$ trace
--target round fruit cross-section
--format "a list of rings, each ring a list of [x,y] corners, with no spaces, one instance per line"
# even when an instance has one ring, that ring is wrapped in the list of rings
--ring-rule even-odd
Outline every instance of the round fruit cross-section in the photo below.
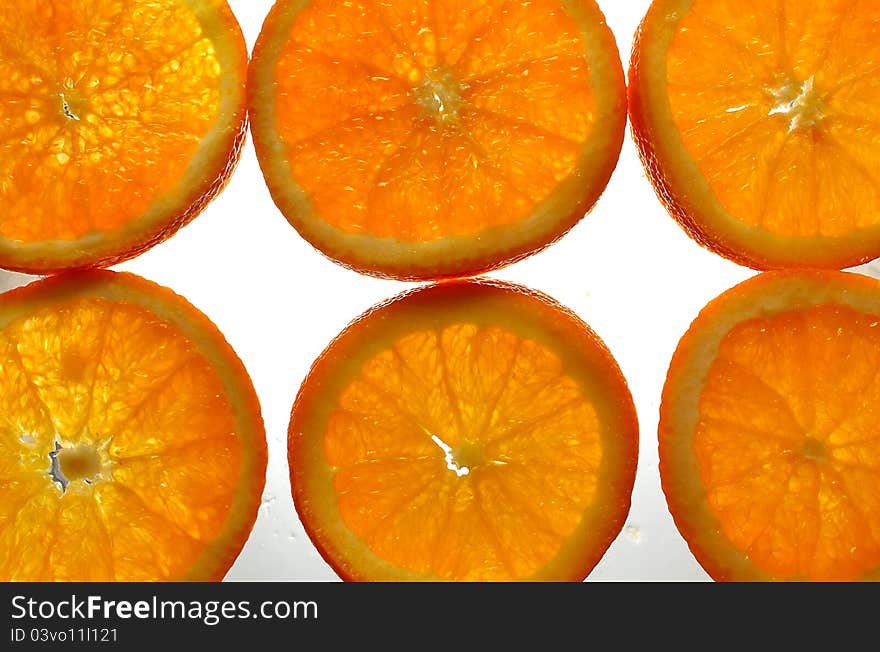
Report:
[[[326,561],[346,580],[583,580],[621,529],[629,508],[637,458],[638,426],[629,391],[614,358],[595,334],[573,314],[546,297],[515,286],[485,282],[458,282],[425,288],[405,294],[365,314],[345,330],[316,361],[294,404],[289,435],[289,454],[294,500],[303,524]]]
[[[40,281],[0,296],[0,581],[114,581],[221,580],[234,561],[251,531],[263,489],[267,452],[259,405],[248,375],[231,348],[207,318],[173,292],[128,274],[83,271]]]
[[[655,0],[642,24],[634,50],[630,75],[630,110],[635,136],[650,177],[670,212],[699,243],[739,263],[759,269],[851,267],[880,255],[880,93],[880,0],[843,1],[793,0]]]
[[[333,260],[368,274],[410,279],[462,276],[500,267],[539,250],[567,232],[594,205],[607,183],[619,157],[626,119],[624,78],[614,38],[594,0],[398,0],[394,1],[280,0],[267,18],[251,64],[249,91],[253,133],[259,160],[276,204],[305,239]]]
[[[837,272],[772,272],[751,279],[717,298],[705,308],[682,340],[674,356],[663,393],[660,429],[660,467],[664,491],[678,527],[703,567],[717,580],[848,580],[880,578],[880,380],[880,282],[864,276]]]
[[[136,255],[163,240],[196,216],[224,186],[236,163],[246,130],[246,45],[233,14],[224,0],[18,0],[0,3],[0,267],[36,273],[111,264]]]

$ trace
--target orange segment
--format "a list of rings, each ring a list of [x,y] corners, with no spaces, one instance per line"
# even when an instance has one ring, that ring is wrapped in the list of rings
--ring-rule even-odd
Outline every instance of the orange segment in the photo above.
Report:
[[[585,324],[555,303],[515,286],[475,282],[437,285],[405,295],[365,315],[346,330],[316,361],[293,407],[289,445],[293,492],[299,514],[315,545],[343,579],[354,580],[583,580],[620,530],[628,509],[637,452],[637,421],[626,384],[609,352]]]
[[[880,118],[877,101],[880,97],[880,3],[876,0],[848,0],[745,2],[738,0],[655,0],[640,30],[631,68],[631,113],[635,134],[654,185],[674,216],[700,242],[735,261],[761,269],[789,267],[849,267],[880,256],[880,177],[874,171],[880,163],[880,142],[872,135]]]
[[[528,2],[465,2],[461,0],[409,0],[402,2],[315,0],[307,3],[279,0],[268,17],[254,53],[249,90],[255,145],[274,199],[289,221],[317,248],[342,263],[368,273],[405,278],[429,278],[468,274],[495,268],[543,247],[571,228],[598,199],[617,161],[625,122],[623,77],[615,44],[596,3],[543,0]]]
[[[880,383],[875,372],[880,358],[880,283],[871,278],[834,272],[766,273],[723,294],[704,310],[681,341],[669,371],[661,409],[660,446],[662,483],[677,524],[700,562],[714,578],[729,580],[833,580],[877,579],[880,574],[880,456],[875,405],[880,401]]]
[[[240,550],[253,524],[263,485],[267,451],[258,404],[246,372],[214,326],[180,297],[131,275],[96,272],[56,277],[4,295],[0,301],[0,549],[0,575],[4,580],[127,581],[188,579],[220,580]]]
[[[244,81],[247,53],[237,23],[226,3],[204,0],[90,0],[37,2],[30,0],[0,7],[0,139],[0,266],[36,272],[120,261],[165,238],[198,213],[224,183],[234,166],[242,140],[245,117]]]

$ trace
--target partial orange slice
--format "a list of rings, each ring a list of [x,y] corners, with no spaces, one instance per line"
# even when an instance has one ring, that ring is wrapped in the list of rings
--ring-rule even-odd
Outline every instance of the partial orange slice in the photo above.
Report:
[[[634,132],[650,177],[671,213],[698,242],[734,261],[760,269],[791,268],[841,268],[857,265],[880,255],[880,38],[880,0],[654,0],[640,30],[630,70],[630,110]]]
[[[409,279],[459,276],[488,270],[524,257],[562,236],[595,204],[617,163],[625,124],[625,86],[618,50],[594,0],[534,0],[527,2],[452,0],[311,0],[279,0],[267,18],[251,64],[249,91],[254,139],[261,165],[277,205],[300,234],[329,257],[365,273]]]
[[[295,402],[290,426],[289,449],[293,496],[303,524],[326,561],[346,580],[583,580],[619,533],[628,512],[637,458],[638,425],[631,397],[617,364],[597,336],[573,314],[546,297],[516,286],[484,282],[460,282],[424,288],[404,295],[367,313],[345,330],[316,361]]]
[[[660,467],[665,494],[676,522],[698,560],[718,580],[880,580],[880,378],[880,282],[865,276],[835,272],[765,273],[732,289],[709,304],[683,338],[674,356],[663,394],[660,429]]]
[[[247,51],[240,29],[225,0],[17,0],[0,5],[0,267],[35,273],[115,263],[138,254],[166,238],[197,215],[224,186],[235,165],[246,131],[245,87]]]
[[[0,296],[0,581],[73,581],[221,580],[238,555],[253,526],[264,483],[267,452],[260,408],[247,372],[215,326],[192,306],[168,290],[128,274],[85,272],[38,282]]]

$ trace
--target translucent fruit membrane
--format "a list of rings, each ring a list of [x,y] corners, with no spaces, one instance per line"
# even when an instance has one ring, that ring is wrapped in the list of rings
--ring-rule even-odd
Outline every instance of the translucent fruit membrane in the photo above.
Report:
[[[237,496],[245,486],[256,490],[257,503],[262,480],[253,470],[260,455],[245,448],[258,447],[257,426],[241,426],[254,415],[244,414],[222,367],[205,352],[211,336],[180,325],[180,316],[162,317],[145,301],[125,298],[125,284],[131,280],[117,276],[97,278],[123,287],[122,293],[69,289],[84,281],[63,280],[41,288],[26,288],[18,303],[8,299],[0,305],[0,576],[4,580],[115,580],[212,579],[199,573],[217,571],[231,553],[219,537],[229,537],[234,511],[246,512],[246,501]],[[198,563],[203,569],[191,574]]]
[[[587,330],[574,335],[591,352],[568,352],[551,325],[559,308],[494,287],[460,283],[456,288],[433,290],[438,302],[431,307],[431,289],[365,318],[370,340],[357,327],[342,336],[342,350],[352,347],[351,357],[331,347],[304,386],[291,427],[295,498],[319,545],[345,577],[379,579],[402,573],[399,578],[497,580],[534,577],[546,572],[583,577],[607,546],[609,526],[628,506],[627,470],[636,436],[625,385],[607,353]],[[325,520],[333,518],[359,543],[334,556],[339,541],[324,541]],[[484,295],[488,306],[464,308]],[[322,363],[334,367],[325,385]],[[618,396],[619,406],[606,404],[610,395]],[[531,305],[534,315],[519,315]],[[607,508],[605,519],[595,515]]]
[[[677,26],[666,56],[668,96],[675,124],[687,152],[692,156],[721,205],[735,220],[780,236],[839,237],[880,224],[880,109],[880,0],[693,0]]]

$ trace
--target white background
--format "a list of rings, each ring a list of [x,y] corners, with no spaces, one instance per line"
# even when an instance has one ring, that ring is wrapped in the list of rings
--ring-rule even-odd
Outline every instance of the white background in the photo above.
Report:
[[[259,169],[250,141],[228,188],[202,215],[167,242],[118,267],[172,288],[211,317],[246,364],[261,400],[269,447],[267,487],[254,531],[227,580],[334,580],[335,575],[318,555],[299,522],[291,499],[286,454],[286,435],[290,411],[295,395],[311,364],[333,337],[362,311],[410,286],[362,276],[330,262],[299,237],[274,206]],[[592,213],[560,242],[541,253],[490,276],[542,290],[577,312],[606,341],[626,375],[640,416],[641,446],[638,473],[627,527],[589,578],[595,580],[704,580],[708,578],[691,555],[670,518],[660,486],[656,436],[660,393],[668,363],[679,339],[703,305],[724,290],[754,274],[700,248],[683,233],[658,202],[638,160],[635,148],[628,134],[619,164],[607,190]],[[650,5],[650,0],[598,0],[626,61],[638,23]],[[272,0],[229,0],[252,49]],[[0,276],[0,290],[27,282],[28,276]]]

